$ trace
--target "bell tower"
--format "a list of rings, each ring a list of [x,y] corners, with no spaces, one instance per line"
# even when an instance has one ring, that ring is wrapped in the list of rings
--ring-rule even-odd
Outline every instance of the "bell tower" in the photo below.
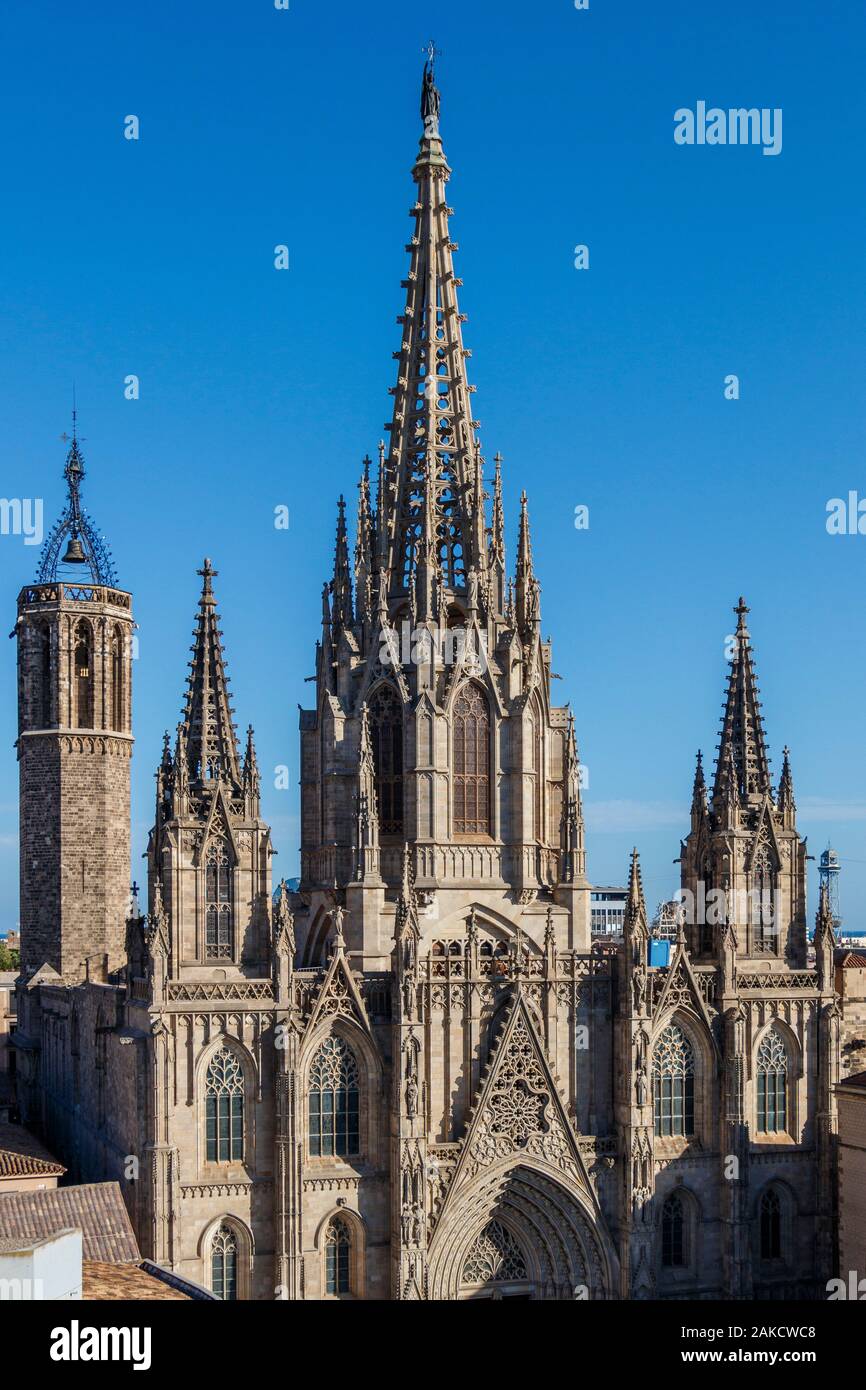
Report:
[[[20,904],[22,972],[25,980],[46,965],[69,984],[118,969],[125,959],[125,936],[130,890],[130,811],[132,595],[118,588],[110,551],[80,503],[85,469],[75,432],[66,459],[67,506],[43,546],[36,582],[25,586],[18,596],[18,755],[20,774]]]

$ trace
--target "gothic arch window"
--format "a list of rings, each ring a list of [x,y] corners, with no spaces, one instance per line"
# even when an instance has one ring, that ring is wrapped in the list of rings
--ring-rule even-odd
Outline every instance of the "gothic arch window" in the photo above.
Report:
[[[49,727],[52,722],[52,689],[51,666],[51,632],[48,625],[42,625],[38,630],[39,676],[36,717],[39,725],[44,728]]]
[[[657,1137],[689,1137],[695,1133],[695,1060],[692,1045],[681,1028],[671,1023],[663,1030],[654,1049],[653,1066],[654,1130]]]
[[[222,1221],[212,1237],[210,1254],[211,1272],[211,1287],[214,1294],[225,1301],[233,1301],[238,1298],[239,1244],[237,1233],[228,1223]]]
[[[382,686],[375,694],[369,706],[369,722],[374,764],[376,794],[380,834],[385,835],[402,835],[404,822],[403,797],[403,723],[401,703],[397,694],[390,686]]]
[[[327,1296],[336,1297],[351,1294],[352,1236],[347,1223],[339,1217],[333,1217],[329,1223],[324,1238],[325,1292]]]
[[[541,754],[540,723],[534,707],[529,708],[529,736],[530,744],[528,758],[528,770],[534,774],[533,795],[533,819],[532,830],[533,838],[540,839],[542,834],[543,808],[543,779],[541,769]]]
[[[756,1062],[757,1102],[757,1129],[759,1133],[769,1134],[788,1132],[788,1051],[782,1038],[772,1027],[764,1036],[758,1048]]]
[[[683,1199],[676,1193],[665,1199],[662,1209],[661,1224],[661,1260],[663,1268],[681,1268],[687,1266],[687,1240],[688,1230],[687,1215]]]
[[[782,1202],[777,1190],[770,1188],[762,1194],[759,1205],[758,1221],[759,1225],[759,1244],[761,1260],[766,1262],[781,1261],[783,1254],[782,1216]]]
[[[360,1113],[359,1070],[355,1055],[345,1041],[336,1034],[324,1040],[315,1054],[310,1069],[308,1088],[309,1155],[321,1157],[351,1157],[360,1154]]]
[[[243,1160],[244,1142],[244,1080],[242,1067],[238,1056],[226,1046],[221,1046],[210,1059],[205,1076],[205,1102],[206,1156],[208,1162],[238,1162]]]
[[[525,1258],[517,1242],[508,1228],[495,1218],[489,1222],[478,1236],[466,1256],[462,1270],[461,1283],[472,1286],[480,1286],[495,1282],[526,1281],[529,1277]]]
[[[76,724],[77,728],[93,728],[94,724],[93,639],[92,631],[88,623],[80,622],[76,627],[74,639],[74,679]]]
[[[210,842],[205,855],[205,954],[208,959],[232,959],[234,952],[233,872],[227,842],[221,838]]]
[[[752,890],[753,916],[755,924],[755,946],[760,953],[774,954],[778,952],[779,934],[776,919],[775,875],[768,844],[762,843],[756,851],[752,868]]]
[[[715,953],[715,927],[718,919],[716,910],[705,907],[704,920],[699,924],[698,945],[699,953],[706,955],[711,955]],[[707,904],[714,889],[713,872],[710,858],[708,854],[703,861],[700,872],[700,878],[704,886],[704,903]]]
[[[453,717],[453,784],[454,830],[457,834],[490,834],[490,790],[489,761],[490,723],[487,702],[481,690],[474,684],[464,685],[455,702]]]
[[[122,731],[124,727],[124,666],[123,657],[124,639],[122,630],[118,625],[114,630],[111,646],[111,711],[112,715],[111,726],[114,731]]]

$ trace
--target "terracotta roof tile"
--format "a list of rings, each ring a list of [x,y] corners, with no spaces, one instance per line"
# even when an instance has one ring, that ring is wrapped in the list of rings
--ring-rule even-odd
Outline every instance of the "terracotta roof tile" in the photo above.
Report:
[[[0,1177],[19,1176],[61,1175],[67,1171],[40,1141],[21,1125],[0,1121]]]
[[[82,1296],[84,1300],[99,1301],[130,1300],[190,1301],[189,1296],[178,1289],[172,1287],[136,1264],[119,1264],[114,1262],[85,1260],[83,1262],[83,1281]]]
[[[0,1194],[0,1236],[32,1238],[45,1236],[61,1229],[75,1227],[83,1232],[83,1259],[96,1261],[140,1263],[141,1257],[119,1186],[115,1181],[35,1191]]]

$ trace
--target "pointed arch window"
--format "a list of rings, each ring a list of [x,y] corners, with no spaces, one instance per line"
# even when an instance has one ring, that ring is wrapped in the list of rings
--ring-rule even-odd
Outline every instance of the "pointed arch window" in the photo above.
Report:
[[[490,722],[486,699],[476,685],[465,685],[455,701],[453,721],[453,741],[454,751],[453,774],[454,829],[457,834],[490,834],[490,793],[489,760]]]
[[[310,1155],[324,1157],[356,1157],[360,1153],[359,1106],[359,1077],[357,1061],[353,1052],[342,1038],[332,1035],[321,1044],[311,1064],[308,1094]]]
[[[233,871],[227,843],[220,839],[211,842],[207,850],[205,860],[205,886],[206,958],[211,959],[233,958],[234,936],[233,887]]]
[[[94,728],[93,676],[93,642],[92,631],[89,624],[82,622],[76,627],[74,650],[74,677],[76,724],[78,728]]]
[[[122,731],[124,727],[124,670],[123,653],[124,641],[122,629],[118,626],[114,631],[111,648],[111,693],[112,729],[116,731]]]
[[[782,1038],[772,1028],[764,1037],[759,1046],[757,1056],[757,1128],[760,1133],[786,1133],[788,1120],[787,1111],[788,1053]]]
[[[384,835],[402,835],[404,823],[403,794],[403,725],[402,708],[398,695],[391,687],[383,686],[376,693],[369,706],[369,723],[373,755],[376,793],[380,833]]]
[[[782,1207],[778,1192],[770,1188],[761,1197],[759,1213],[760,1258],[765,1261],[779,1261],[782,1257]]]
[[[685,1034],[677,1025],[671,1024],[662,1031],[654,1051],[653,1063],[654,1135],[661,1137],[688,1137],[694,1134],[695,1126],[694,1083],[695,1064],[693,1048]]]
[[[51,632],[48,625],[43,625],[38,629],[39,673],[38,702],[36,714],[39,725],[44,728],[49,727],[52,722],[51,640]]]
[[[688,1234],[687,1212],[682,1197],[677,1194],[672,1194],[665,1199],[662,1209],[661,1226],[661,1263],[664,1268],[682,1268],[688,1264],[687,1238]]]
[[[327,1295],[334,1296],[349,1294],[351,1290],[351,1260],[352,1242],[351,1235],[346,1222],[336,1216],[329,1223],[325,1237],[324,1247],[325,1255],[325,1291]]]
[[[213,1237],[211,1247],[211,1284],[213,1293],[219,1298],[229,1302],[238,1298],[238,1238],[231,1226],[224,1222],[218,1228]]]
[[[235,1053],[223,1046],[212,1057],[207,1068],[205,1088],[206,1122],[206,1153],[208,1162],[235,1162],[243,1160],[244,1132],[244,1083],[242,1067]]]
[[[779,933],[776,925],[774,868],[769,849],[766,844],[762,844],[756,851],[752,869],[753,911],[756,924],[756,947],[759,952],[773,954],[778,952]]]

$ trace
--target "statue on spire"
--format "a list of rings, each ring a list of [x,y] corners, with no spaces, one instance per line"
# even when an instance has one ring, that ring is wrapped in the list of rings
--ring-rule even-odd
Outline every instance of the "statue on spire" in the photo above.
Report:
[[[440,94],[435,85],[434,61],[438,53],[431,39],[425,51],[427,55],[424,67],[421,98],[421,114],[424,125],[424,137],[437,137],[439,133]]]

